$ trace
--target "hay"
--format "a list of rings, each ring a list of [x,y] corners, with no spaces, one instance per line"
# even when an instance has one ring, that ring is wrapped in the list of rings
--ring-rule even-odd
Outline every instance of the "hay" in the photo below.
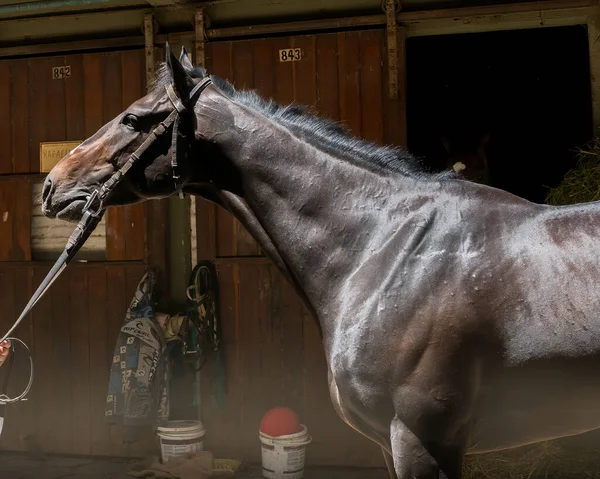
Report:
[[[573,450],[556,441],[549,441],[529,446],[501,452],[469,456],[465,458],[464,479],[539,479],[543,478],[562,479],[589,478],[600,478],[600,450],[588,448]]]
[[[582,203],[600,200],[600,139],[596,138],[591,142],[583,147],[578,149],[576,155],[576,167],[567,172],[563,180],[557,187],[550,189],[546,197],[546,203],[553,205],[564,205],[578,203]]]

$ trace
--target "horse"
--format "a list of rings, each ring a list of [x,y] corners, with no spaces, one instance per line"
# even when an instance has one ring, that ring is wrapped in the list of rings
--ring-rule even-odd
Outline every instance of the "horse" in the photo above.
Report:
[[[46,217],[77,221],[87,209],[86,203],[109,178],[120,177],[102,207],[112,207],[181,193],[200,196],[232,212],[291,283],[319,326],[328,367],[328,383],[333,407],[346,423],[381,447],[391,479],[461,478],[464,457],[583,433],[600,427],[600,204],[594,203],[558,207],[530,202],[505,191],[457,178],[454,173],[429,171],[405,149],[379,146],[352,136],[342,126],[295,106],[281,106],[250,91],[238,91],[231,84],[192,65],[184,48],[178,60],[167,44],[166,58],[148,92],[59,161],[44,180],[42,210]]]

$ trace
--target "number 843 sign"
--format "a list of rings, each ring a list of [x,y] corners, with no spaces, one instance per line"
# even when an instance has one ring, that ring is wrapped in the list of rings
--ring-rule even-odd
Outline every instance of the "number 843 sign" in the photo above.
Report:
[[[284,49],[279,50],[279,61],[282,62],[297,61],[301,60],[302,56],[302,50],[299,48],[290,48]]]

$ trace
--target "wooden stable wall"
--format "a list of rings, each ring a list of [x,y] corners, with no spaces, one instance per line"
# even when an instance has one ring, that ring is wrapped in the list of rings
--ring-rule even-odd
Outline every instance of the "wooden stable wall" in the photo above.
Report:
[[[210,397],[214,392],[214,377],[210,377],[211,367],[204,372],[202,416],[208,431],[206,445],[218,455],[260,461],[258,430],[262,415],[270,408],[278,405],[289,406],[297,411],[313,437],[307,460],[310,464],[382,465],[380,449],[342,422],[335,413],[329,398],[325,357],[316,324],[291,288],[241,225],[227,211],[198,199],[196,214],[198,258],[216,260],[219,277],[221,315],[226,362],[227,389],[223,410],[215,409]],[[343,122],[354,134],[379,143],[404,144],[402,100],[388,100],[385,73],[384,30],[366,31],[212,43],[206,45],[207,70],[233,82],[237,88],[255,88],[265,97],[272,97],[281,104],[296,103],[312,106],[318,113]],[[300,47],[303,51],[302,60],[294,62],[278,62],[279,49]]]
[[[165,243],[164,236],[164,214],[160,202],[148,202],[132,206],[107,210],[105,262],[73,263],[54,284],[15,335],[28,343],[34,354],[36,378],[28,401],[9,406],[0,448],[7,450],[23,450],[36,441],[46,453],[63,453],[127,455],[140,451],[125,449],[118,428],[104,425],[104,412],[109,371],[115,342],[127,308],[137,285],[148,265],[164,270]],[[0,309],[0,330],[4,333],[16,318],[51,266],[49,262],[34,261],[35,255],[31,248],[31,191],[33,183],[41,181],[39,154],[40,141],[82,141],[145,93],[145,74],[144,50],[137,50],[14,60],[0,62],[0,145]],[[17,346],[18,353],[9,394],[14,395],[21,391],[28,376],[26,359]],[[52,80],[51,68],[59,65],[71,65],[71,78]],[[6,372],[0,369],[0,381]]]

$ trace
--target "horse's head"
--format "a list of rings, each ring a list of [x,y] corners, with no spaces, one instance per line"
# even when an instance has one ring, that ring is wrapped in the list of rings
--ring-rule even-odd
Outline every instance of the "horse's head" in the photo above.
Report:
[[[195,70],[183,48],[179,61],[173,54],[167,44],[166,53],[166,68],[157,78],[154,86],[147,95],[138,100],[58,162],[45,179],[43,190],[43,212],[46,216],[75,221],[79,219],[88,196],[106,182],[152,134],[153,130],[175,110],[174,103],[168,96],[166,87],[171,84],[177,97],[184,100],[194,87],[201,82],[205,74],[200,68]],[[177,189],[173,176],[172,160],[173,140],[171,127],[151,143],[106,199],[104,206],[129,204],[150,198],[158,198],[172,195]],[[197,147],[197,142],[192,141],[194,137],[194,116],[185,111],[180,117],[178,123],[177,159],[180,167],[178,172],[184,185],[189,174],[187,157],[193,154],[192,149]],[[189,111],[193,111],[194,104],[189,104]]]

